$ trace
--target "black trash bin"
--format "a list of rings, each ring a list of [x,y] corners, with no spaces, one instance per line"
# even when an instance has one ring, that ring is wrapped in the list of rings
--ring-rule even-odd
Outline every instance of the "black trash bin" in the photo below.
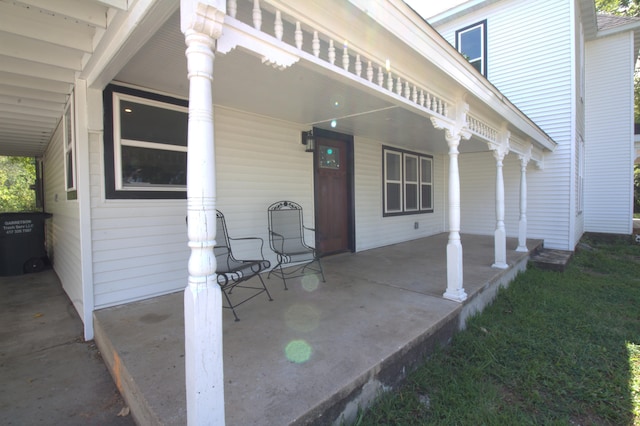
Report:
[[[42,271],[48,261],[44,245],[45,239],[45,219],[51,217],[51,213],[35,212],[18,212],[16,213],[0,213],[0,276],[18,275],[25,273]]]

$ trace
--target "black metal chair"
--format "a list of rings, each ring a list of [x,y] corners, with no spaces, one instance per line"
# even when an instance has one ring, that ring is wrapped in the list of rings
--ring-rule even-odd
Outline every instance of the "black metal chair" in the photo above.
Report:
[[[216,221],[217,227],[216,240],[216,244],[214,248],[217,264],[216,270],[218,283],[227,302],[227,306],[222,307],[231,309],[236,321],[240,321],[234,308],[264,292],[268,295],[269,301],[273,300],[271,297],[260,273],[270,268],[271,265],[269,261],[264,259],[263,252],[263,248],[264,242],[262,238],[256,237],[230,238],[228,234],[226,223],[224,216],[220,211],[216,210]],[[240,241],[242,240],[253,240],[260,241],[260,259],[252,260],[246,260],[236,259],[231,248],[231,241]],[[244,294],[240,297],[233,297],[238,300],[232,303],[232,292],[237,288],[256,290],[248,295]],[[261,287],[257,286],[246,285],[243,283],[257,276],[261,283]]]
[[[315,249],[306,243],[304,237],[304,230],[314,231],[314,229],[305,227],[303,223],[303,211],[300,205],[291,201],[279,201],[268,207],[269,240],[271,249],[276,253],[278,263],[269,273],[268,278],[273,274],[283,280],[285,290],[289,289],[285,279],[303,276],[307,271],[322,276],[322,281],[325,282],[322,265]],[[296,268],[285,272],[283,265],[297,265]]]

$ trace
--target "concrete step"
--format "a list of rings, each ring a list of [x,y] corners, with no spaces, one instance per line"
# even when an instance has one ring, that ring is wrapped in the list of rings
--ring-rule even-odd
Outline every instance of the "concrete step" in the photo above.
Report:
[[[573,251],[567,251],[543,248],[541,248],[530,256],[530,261],[540,269],[563,272],[566,268],[573,255]]]

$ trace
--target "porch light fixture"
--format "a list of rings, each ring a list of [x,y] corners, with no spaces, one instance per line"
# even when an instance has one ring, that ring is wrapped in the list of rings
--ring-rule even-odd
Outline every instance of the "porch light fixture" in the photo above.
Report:
[[[306,146],[305,151],[308,152],[314,152],[315,148],[315,138],[313,134],[313,130],[311,130],[307,132],[302,132],[302,144]]]

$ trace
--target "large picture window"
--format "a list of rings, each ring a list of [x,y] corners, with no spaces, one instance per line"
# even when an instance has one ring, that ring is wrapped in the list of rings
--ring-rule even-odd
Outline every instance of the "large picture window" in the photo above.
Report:
[[[484,21],[471,25],[460,30],[456,31],[456,47],[459,52],[464,55],[471,64],[482,74],[487,78],[487,40],[486,36],[487,22],[485,19]]]
[[[433,212],[433,156],[411,152],[383,146],[383,193],[384,203],[383,216],[424,213]]]
[[[186,198],[187,136],[188,112],[186,101],[121,87],[109,86],[104,94],[105,114],[105,161],[107,198]]]

